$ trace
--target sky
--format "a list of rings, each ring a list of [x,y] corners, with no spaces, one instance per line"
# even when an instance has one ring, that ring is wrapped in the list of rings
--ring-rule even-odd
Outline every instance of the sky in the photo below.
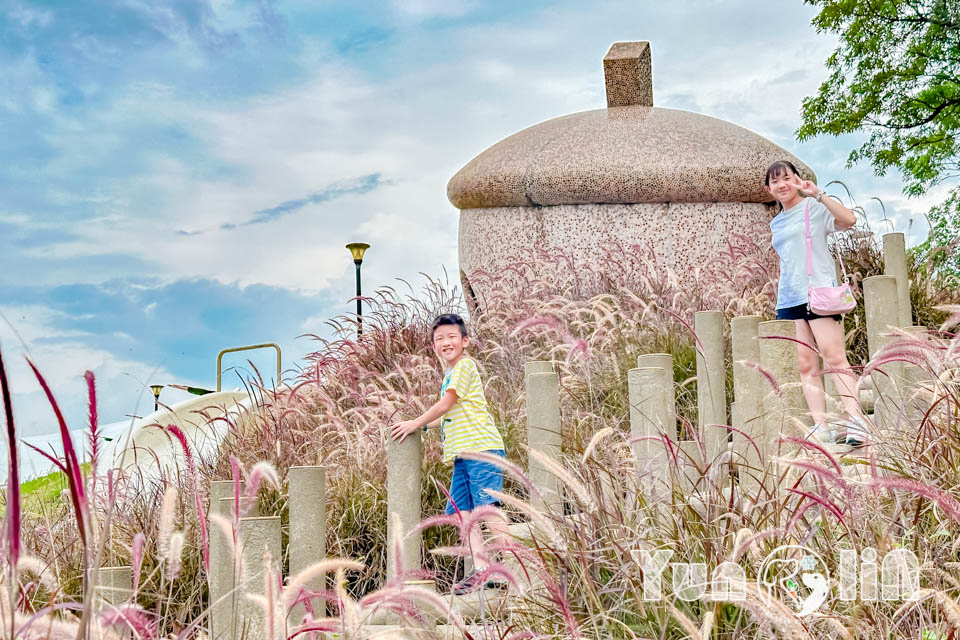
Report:
[[[288,371],[318,345],[302,334],[333,335],[325,320],[353,310],[354,266],[344,244],[358,240],[371,244],[363,265],[364,292],[404,279],[419,287],[424,273],[456,281],[458,212],[446,199],[446,181],[473,156],[512,133],[552,117],[605,106],[601,58],[614,41],[647,40],[651,42],[655,104],[730,120],[782,145],[815,169],[822,185],[835,178],[846,182],[879,225],[879,196],[898,231],[909,232],[911,245],[925,238],[923,214],[939,193],[907,201],[898,175],[875,177],[868,166],[845,169],[846,156],[858,137],[819,138],[800,144],[794,140],[802,98],[816,92],[835,41],[809,25],[816,9],[796,0],[708,0],[559,2],[454,0],[312,1],[155,0],[43,2],[0,0],[0,346],[10,374],[17,425],[22,436],[55,432],[53,416],[24,361],[29,354],[48,379],[72,428],[83,425],[86,399],[82,372],[92,370],[97,377],[101,420],[112,423],[150,410],[146,384],[215,385],[217,351],[225,347],[272,341],[281,344]],[[267,373],[273,356],[265,352],[225,359],[228,369],[250,360]],[[168,389],[160,399],[172,404],[186,397]]]

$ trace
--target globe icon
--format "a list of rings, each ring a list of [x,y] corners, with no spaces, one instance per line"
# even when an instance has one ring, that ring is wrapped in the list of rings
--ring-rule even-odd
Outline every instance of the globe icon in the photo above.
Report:
[[[802,617],[817,613],[825,603],[830,594],[829,570],[822,557],[814,551],[802,545],[783,545],[772,550],[765,558],[759,569],[757,580],[760,587],[771,599],[778,599],[792,608]]]

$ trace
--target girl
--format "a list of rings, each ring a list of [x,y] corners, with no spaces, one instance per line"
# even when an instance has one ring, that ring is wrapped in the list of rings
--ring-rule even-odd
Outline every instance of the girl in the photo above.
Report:
[[[830,233],[851,228],[857,221],[854,213],[835,199],[829,197],[811,181],[801,179],[794,165],[788,161],[777,161],[766,170],[765,189],[780,203],[781,210],[770,223],[773,245],[780,258],[780,276],[777,300],[777,319],[795,320],[800,372],[803,391],[814,424],[811,433],[823,441],[832,441],[835,435],[827,424],[826,402],[817,349],[825,362],[826,368],[836,371],[833,376],[847,420],[836,438],[837,443],[860,447],[866,443],[866,424],[859,404],[854,375],[846,358],[844,337],[840,315],[822,316],[813,313],[808,306],[808,287],[836,286],[836,272],[833,258],[827,246],[826,237]],[[805,210],[809,211],[813,276],[808,277],[805,221]]]

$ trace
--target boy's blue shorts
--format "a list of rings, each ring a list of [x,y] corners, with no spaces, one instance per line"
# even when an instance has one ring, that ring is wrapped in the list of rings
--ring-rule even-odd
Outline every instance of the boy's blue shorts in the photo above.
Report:
[[[483,461],[463,459],[458,456],[455,460],[449,493],[457,507],[460,511],[469,511],[484,505],[499,504],[498,500],[485,492],[486,488],[502,492],[502,470],[493,464]],[[454,505],[448,499],[444,513],[451,515],[455,513]],[[505,457],[505,450],[489,450],[484,452]]]

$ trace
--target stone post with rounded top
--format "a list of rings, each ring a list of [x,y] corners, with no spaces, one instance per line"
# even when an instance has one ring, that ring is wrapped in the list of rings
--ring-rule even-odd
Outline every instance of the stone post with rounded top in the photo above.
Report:
[[[669,408],[664,383],[666,376],[663,367],[647,367],[628,370],[628,396],[632,447],[638,480],[654,499],[667,494],[672,490],[671,474],[668,461],[670,454],[665,439],[676,445],[675,417],[669,415]]]
[[[883,244],[884,274],[895,278],[896,282],[898,313],[898,327],[908,327],[912,325],[912,312],[910,298],[910,286],[905,244],[905,237],[902,232],[884,234],[882,238]]]
[[[95,606],[98,610],[123,604],[131,595],[133,587],[133,572],[131,566],[115,566],[111,567],[102,567],[97,570],[97,583],[94,593]]]
[[[233,540],[227,540],[225,532],[209,516],[217,515],[230,519],[230,514],[222,511],[223,500],[231,500],[227,508],[232,508],[232,496],[234,492],[234,483],[231,479],[210,482],[210,489],[208,513],[209,550],[208,597],[209,615],[209,632],[212,640],[225,640],[229,637],[230,621],[233,609],[233,595],[230,593],[233,587],[232,572],[233,560],[230,550]]]
[[[387,558],[387,579],[397,578],[401,570],[405,572],[420,570],[421,565],[422,535],[415,529],[421,519],[422,447],[422,440],[419,431],[408,435],[401,443],[390,438],[387,442],[387,509],[388,513],[387,530],[388,537]],[[392,544],[395,539],[401,540],[399,545]],[[397,554],[396,546],[399,546],[399,558]]]
[[[325,469],[320,466],[294,466],[289,469],[288,480],[289,540],[288,544],[289,564],[289,576],[294,576],[315,563],[324,559],[326,555],[325,539],[326,531],[326,500]],[[287,621],[292,625],[297,625],[302,622],[307,609],[302,603],[291,608]],[[325,616],[325,605],[322,599],[314,598],[309,602],[315,619]],[[324,576],[316,576],[305,584],[305,588],[312,591],[320,591],[326,587]]]
[[[210,492],[208,514],[209,548],[210,552],[210,569],[208,582],[209,592],[208,600],[210,608],[210,632],[212,640],[225,640],[232,637],[233,621],[235,609],[235,566],[238,558],[233,555],[233,539],[232,524],[234,520],[234,498],[235,486],[233,480],[219,480],[210,482]],[[239,486],[241,505],[240,516],[258,516],[257,499],[244,497],[245,487],[242,481]],[[218,515],[231,523],[231,531],[226,533],[210,516]]]
[[[675,437],[680,436],[676,431],[676,400],[674,378],[674,364],[672,354],[656,353],[654,354],[642,354],[637,357],[637,368],[641,369],[646,368],[661,368],[663,371],[663,379],[661,383],[661,387],[664,393],[664,399],[667,409],[667,415],[674,417]],[[669,429],[669,423],[665,426]]]
[[[763,400],[768,386],[758,368],[760,364],[759,324],[763,320],[759,315],[733,317],[731,321],[731,340],[734,405],[731,409],[731,424],[735,429],[732,436],[735,461],[740,463],[739,477],[741,486],[745,488],[757,488],[756,480],[766,461],[762,460],[751,443],[765,440],[763,409]]]
[[[242,562],[242,578],[238,585],[236,600],[236,623],[233,636],[234,640],[263,640],[273,638],[275,634],[268,634],[265,626],[266,618],[264,609],[247,596],[257,595],[265,598],[268,579],[275,598],[279,596],[279,581],[276,576],[281,566],[281,525],[279,515],[266,517],[245,517],[240,519],[238,537]]]
[[[724,323],[723,313],[719,311],[700,311],[695,313],[694,329],[699,342],[696,358],[698,417],[698,429],[706,455],[705,463],[711,464],[718,455],[726,449],[728,431],[719,427],[710,425],[727,425],[727,412],[725,387],[726,381]]]
[[[637,369],[660,368],[663,373],[663,378],[659,384],[663,394],[663,402],[666,407],[664,429],[677,444],[678,449],[676,453],[677,469],[677,480],[681,487],[687,488],[692,487],[697,475],[693,462],[702,463],[699,448],[695,442],[690,439],[691,434],[687,434],[687,439],[681,439],[676,410],[676,398],[673,371],[674,367],[673,356],[669,354],[642,354],[637,357]]]
[[[755,442],[761,453],[761,459],[765,464],[764,484],[770,488],[778,487],[782,471],[770,463],[771,458],[780,454],[780,435],[805,436],[806,427],[812,424],[801,388],[795,320],[772,320],[758,323],[760,365],[771,378],[763,381],[763,432]]]
[[[887,345],[896,339],[890,333],[900,326],[901,317],[899,309],[898,286],[897,277],[885,275],[866,277],[863,282],[863,286],[866,322],[870,360],[874,361]],[[874,420],[877,427],[884,429],[892,427],[895,423],[899,407],[897,388],[902,376],[903,368],[899,362],[888,362],[871,371],[870,376],[876,391],[874,402]]]
[[[555,370],[552,362],[548,361],[530,361],[525,363],[524,364],[524,375],[525,377],[535,373],[553,373]]]
[[[213,608],[211,624],[213,640],[231,640],[236,632],[236,623],[239,609],[242,603],[238,598],[242,558],[240,548],[233,549],[233,539],[227,540],[226,535],[233,536],[233,526],[235,515],[234,483],[230,481],[215,481],[211,487],[212,492],[216,488],[216,494],[211,493],[211,497],[227,493],[228,497],[218,498],[216,504],[211,502],[211,512],[223,517],[230,523],[231,531],[228,533],[211,521],[210,532],[211,556],[211,578],[217,580],[218,587],[216,593],[211,593],[210,601]],[[257,497],[246,497],[243,493],[246,489],[241,485],[239,518],[260,516]]]
[[[525,396],[527,423],[527,442],[528,450],[537,452],[558,460],[561,453],[562,443],[562,431],[559,401],[559,381],[558,374],[552,371],[548,372],[526,373],[530,371],[540,371],[544,362],[532,367],[533,363],[526,363],[525,368]],[[555,475],[544,465],[528,454],[528,472],[532,483],[541,493],[543,498],[532,496],[531,501],[537,509],[547,508],[557,513],[562,513],[562,499],[559,483]]]
[[[904,383],[901,392],[907,424],[917,428],[931,405],[935,382],[935,377],[925,355],[920,355],[921,364],[903,363],[903,377]],[[926,327],[916,326],[905,328],[911,339],[924,343],[929,342]],[[922,350],[916,347],[908,347],[920,354],[924,354]]]

